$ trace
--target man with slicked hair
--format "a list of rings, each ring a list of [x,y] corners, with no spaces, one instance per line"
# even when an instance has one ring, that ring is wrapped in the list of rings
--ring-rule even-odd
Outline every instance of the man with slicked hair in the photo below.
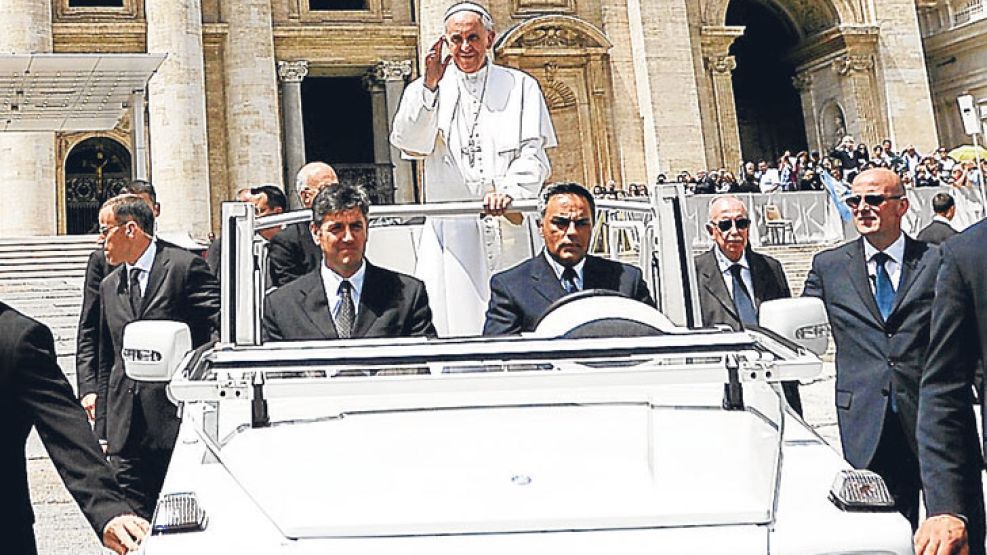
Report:
[[[423,283],[414,278],[376,266],[364,258],[369,228],[367,217],[370,203],[367,193],[360,187],[344,183],[322,189],[313,199],[311,233],[318,241],[322,257],[319,266],[300,278],[272,292],[266,299],[263,323],[264,341],[280,341],[388,337],[435,336],[427,294]]]

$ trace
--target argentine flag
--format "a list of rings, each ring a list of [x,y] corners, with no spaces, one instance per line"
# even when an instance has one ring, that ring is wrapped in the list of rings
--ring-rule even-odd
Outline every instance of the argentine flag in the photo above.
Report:
[[[833,203],[843,221],[851,221],[853,218],[852,212],[846,204],[843,199],[850,194],[850,189],[842,182],[838,181],[826,170],[821,168],[820,177],[822,182],[826,188]]]

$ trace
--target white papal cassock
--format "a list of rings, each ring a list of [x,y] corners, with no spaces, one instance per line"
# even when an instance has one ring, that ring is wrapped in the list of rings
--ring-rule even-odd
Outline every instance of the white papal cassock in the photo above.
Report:
[[[435,92],[426,89],[421,77],[406,87],[393,124],[391,143],[402,151],[407,159],[424,159],[425,201],[430,202],[478,200],[491,191],[506,193],[514,199],[534,198],[551,171],[545,149],[558,145],[544,98],[536,80],[524,72],[488,63],[474,74],[464,74],[453,64],[449,65]],[[433,218],[425,227],[419,247],[416,275],[426,283],[433,312],[434,323],[440,335],[471,335],[480,333],[489,292],[490,268],[519,261],[531,252],[527,220],[523,226],[515,226],[502,219],[482,222],[475,217],[465,218]],[[502,230],[504,249],[496,252],[484,252],[484,237]]]

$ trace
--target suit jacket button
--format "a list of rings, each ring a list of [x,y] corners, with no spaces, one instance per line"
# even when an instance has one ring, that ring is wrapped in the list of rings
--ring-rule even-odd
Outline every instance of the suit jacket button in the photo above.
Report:
[[[886,334],[887,338],[891,338],[895,335],[893,333],[889,332]]]

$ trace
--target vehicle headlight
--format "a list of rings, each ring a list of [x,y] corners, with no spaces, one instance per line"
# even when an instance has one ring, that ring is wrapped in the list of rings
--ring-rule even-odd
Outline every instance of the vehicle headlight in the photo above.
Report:
[[[829,498],[836,506],[845,511],[883,512],[888,511],[894,511],[894,501],[883,479],[877,474],[868,470],[842,470],[837,475],[830,489]]]
[[[199,504],[196,495],[191,492],[165,494],[158,500],[152,520],[152,534],[158,534],[195,531],[200,531],[205,529],[208,519],[205,513]]]

